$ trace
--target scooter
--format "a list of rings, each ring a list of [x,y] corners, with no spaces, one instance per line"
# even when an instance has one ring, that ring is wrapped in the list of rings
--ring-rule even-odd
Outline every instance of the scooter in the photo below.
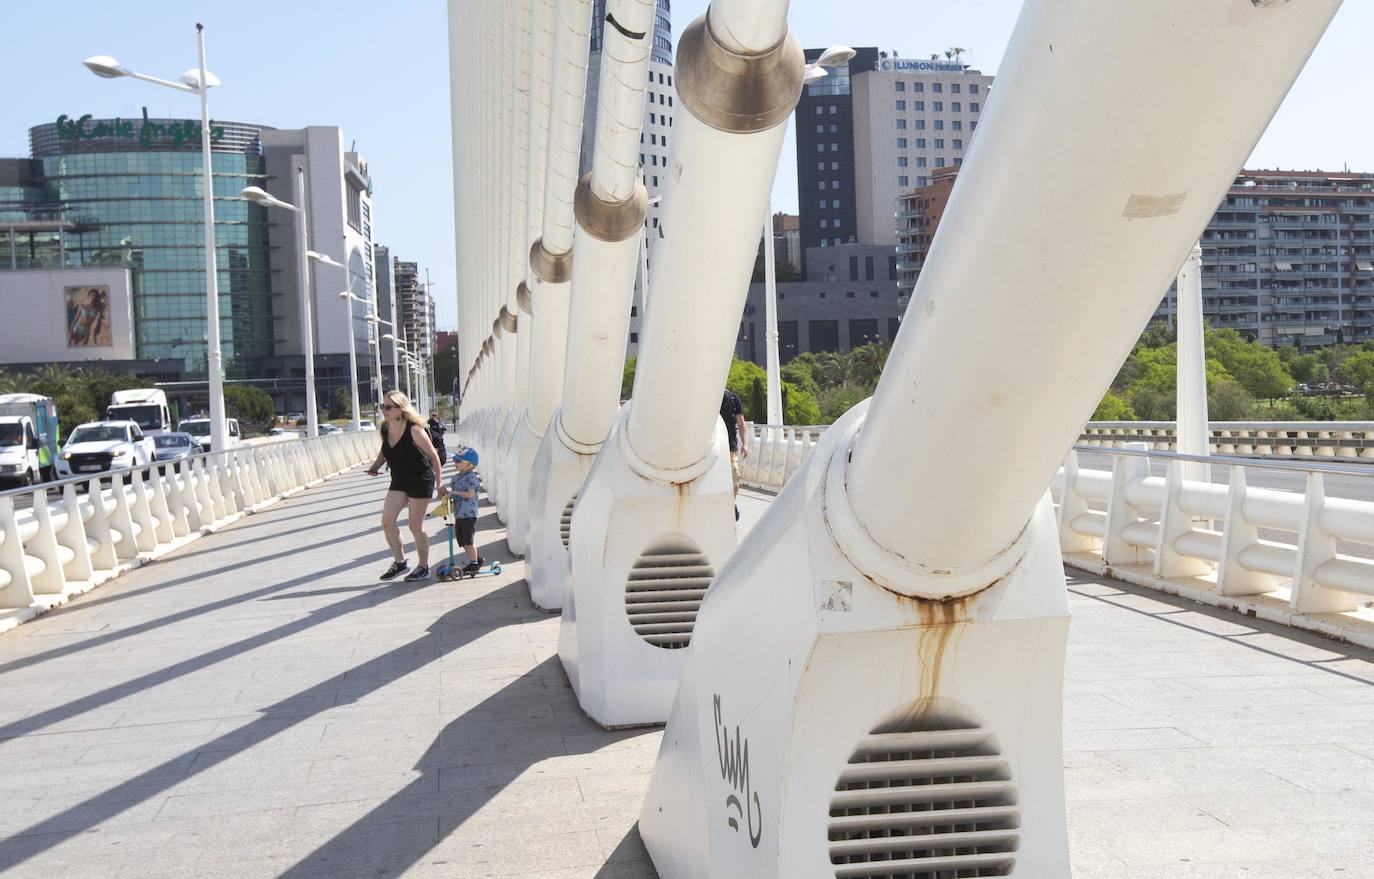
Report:
[[[451,581],[488,575],[500,575],[503,571],[500,560],[494,560],[481,566],[477,570],[469,572],[464,570],[464,565],[458,562],[455,554],[456,504],[451,503],[449,498],[445,498],[430,515],[443,515],[447,531],[448,549],[448,560],[435,566],[434,573],[438,581]]]

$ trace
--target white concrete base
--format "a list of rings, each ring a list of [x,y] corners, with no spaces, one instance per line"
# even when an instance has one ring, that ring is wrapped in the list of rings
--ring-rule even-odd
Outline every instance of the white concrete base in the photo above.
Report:
[[[718,572],[735,551],[736,537],[730,467],[723,423],[718,423],[711,460],[701,476],[682,484],[653,482],[631,467],[623,434],[633,402],[623,407],[578,497],[572,520],[571,585],[563,611],[558,653],[584,711],[603,726],[612,727],[661,723],[666,721],[683,662],[698,602],[713,572]],[[646,569],[645,552],[667,552],[654,568]],[[631,626],[629,606],[635,607],[642,634]],[[638,561],[634,585],[626,586]],[[680,645],[657,646],[651,640]]]
[[[523,414],[518,420],[510,445],[507,457],[511,489],[507,498],[508,519],[507,544],[513,554],[528,558],[529,544],[530,501],[529,496],[531,472],[541,439],[531,429]]]
[[[557,427],[558,415],[556,411],[537,450],[531,470],[528,498],[529,536],[527,579],[533,604],[545,610],[556,611],[563,608],[571,577],[571,556],[562,539],[562,519],[568,503],[581,489],[595,461],[595,456],[574,451],[565,444]]]
[[[498,485],[499,489],[494,499],[498,520],[504,525],[510,521],[510,511],[513,477],[513,464],[510,458],[511,443],[518,423],[522,416],[513,407],[506,415],[493,447],[494,465],[493,469],[499,473]]]
[[[662,879],[831,877],[850,874],[831,858],[865,859],[867,853],[904,862],[894,873],[962,875],[971,863],[1006,866],[1005,875],[1059,879],[1070,875],[1062,764],[1062,688],[1068,621],[1067,595],[1048,495],[1035,511],[1022,561],[1009,575],[963,599],[941,601],[916,600],[875,584],[840,552],[827,525],[825,478],[834,455],[844,455],[863,404],[835,425],[716,579],[698,622],[639,823],[640,832]],[[957,842],[972,821],[981,832]],[[950,809],[977,809],[962,816],[942,817]],[[915,592],[922,583],[892,584]],[[941,803],[930,811],[911,804]]]

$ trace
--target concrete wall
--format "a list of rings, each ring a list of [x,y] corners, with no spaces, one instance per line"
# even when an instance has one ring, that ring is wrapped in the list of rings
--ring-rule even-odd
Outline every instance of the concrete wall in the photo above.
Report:
[[[8,328],[22,327],[23,331],[0,332],[0,365],[51,362],[74,363],[95,360],[131,360],[137,357],[133,326],[129,271],[121,267],[86,267],[80,268],[0,271],[0,318]],[[70,346],[65,288],[108,287],[109,345]]]

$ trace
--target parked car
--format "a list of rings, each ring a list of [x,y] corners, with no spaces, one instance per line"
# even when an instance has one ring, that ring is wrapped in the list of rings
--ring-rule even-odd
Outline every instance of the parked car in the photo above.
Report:
[[[304,413],[298,412],[287,413],[285,419],[293,423],[297,423],[305,419]]]
[[[193,436],[198,443],[201,451],[207,452],[211,450],[211,423],[208,417],[196,417],[183,420],[179,426],[179,430]],[[236,418],[228,418],[226,432],[226,448],[231,449],[239,447],[241,443],[240,429]]]
[[[343,432],[341,428],[337,425],[327,423],[318,425],[318,431],[319,435],[326,435]]]
[[[276,427],[268,430],[268,436],[277,437],[298,437],[301,435],[299,430],[292,428],[280,427]]]
[[[190,433],[177,431],[158,435],[153,438],[155,448],[154,459],[158,462],[172,462],[198,454],[201,450],[200,444]]]
[[[151,463],[154,459],[155,449],[152,438],[145,436],[138,424],[132,421],[106,421],[82,424],[72,431],[63,447],[57,463],[59,477],[63,478],[131,469]]]

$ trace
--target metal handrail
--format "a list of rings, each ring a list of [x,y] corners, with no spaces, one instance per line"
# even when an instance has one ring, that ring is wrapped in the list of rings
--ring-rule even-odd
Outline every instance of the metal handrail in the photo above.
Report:
[[[1319,463],[1309,464],[1303,462],[1234,455],[1201,455],[1164,451],[1143,450],[1075,444],[1072,449],[1077,452],[1173,460],[1189,463],[1215,464],[1229,466],[1242,466],[1251,468],[1303,472],[1318,472],[1328,475],[1342,475],[1369,478],[1374,476],[1374,467]]]

